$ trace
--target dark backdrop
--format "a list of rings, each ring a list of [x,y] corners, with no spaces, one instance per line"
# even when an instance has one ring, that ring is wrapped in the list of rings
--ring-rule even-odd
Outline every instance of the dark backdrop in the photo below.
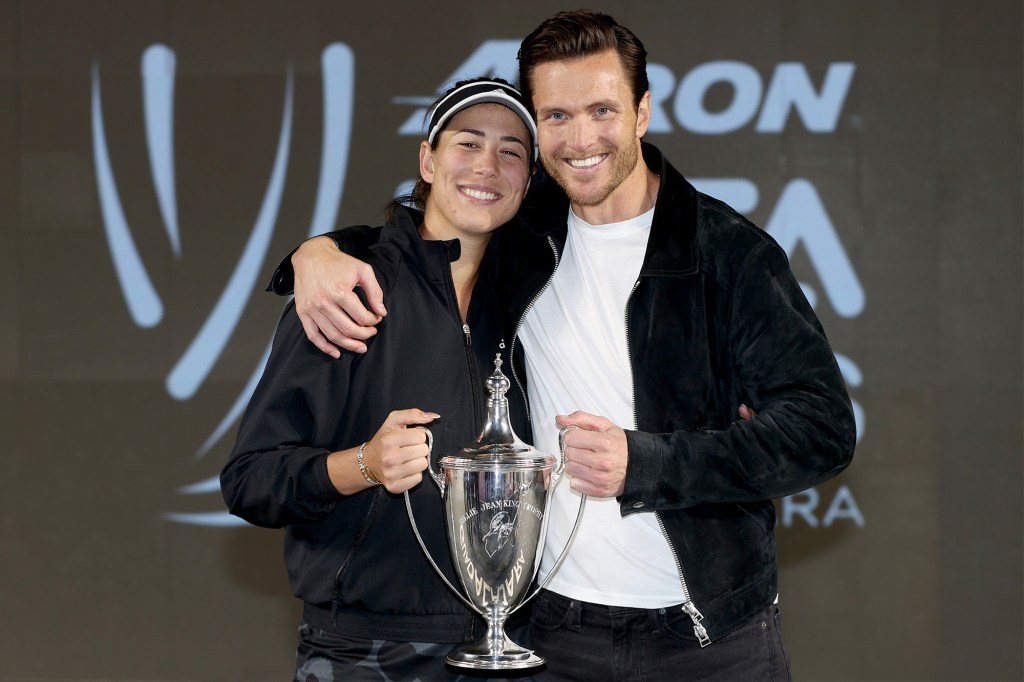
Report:
[[[514,76],[517,40],[563,5],[539,3],[121,0],[0,0],[0,554],[0,678],[7,680],[280,680],[290,675],[299,607],[286,587],[278,532],[228,524],[214,480],[232,443],[237,413],[260,366],[283,302],[260,291],[278,258],[305,235],[337,225],[379,222],[381,206],[416,171],[417,108],[462,70]],[[1019,0],[661,1],[598,4],[643,38],[650,54],[656,118],[649,136],[683,173],[750,216],[782,241],[834,344],[858,410],[860,440],[853,466],[833,483],[779,502],[784,626],[798,680],[1018,680],[1022,678],[1022,12]]]

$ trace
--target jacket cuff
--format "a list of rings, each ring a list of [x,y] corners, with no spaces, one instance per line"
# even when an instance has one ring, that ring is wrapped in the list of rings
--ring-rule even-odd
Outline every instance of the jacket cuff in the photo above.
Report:
[[[303,484],[306,489],[311,490],[315,499],[327,503],[339,501],[344,497],[337,489],[331,481],[328,473],[327,464],[329,451],[312,458],[305,467]]]
[[[294,289],[294,270],[290,260],[298,247],[295,248],[283,258],[275,270],[265,291],[274,293],[283,296],[292,294]]]
[[[666,445],[657,434],[626,430],[628,453],[628,461],[623,494],[619,496],[620,512],[623,517],[635,513],[656,511],[657,491],[662,471]]]
[[[294,294],[294,269],[291,262],[292,257],[299,247],[297,246],[282,259],[275,270],[265,290],[282,296]],[[319,236],[328,236],[342,253],[348,253],[347,243],[343,241],[337,232],[332,232],[321,235],[317,235],[306,240],[315,238]]]

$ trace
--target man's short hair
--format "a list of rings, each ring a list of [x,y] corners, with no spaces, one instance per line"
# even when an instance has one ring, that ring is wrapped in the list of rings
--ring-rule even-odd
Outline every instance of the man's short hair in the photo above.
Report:
[[[544,22],[522,41],[518,54],[520,88],[532,113],[536,114],[536,108],[533,102],[532,76],[535,68],[541,64],[556,61],[580,59],[612,50],[617,52],[627,78],[632,87],[634,106],[639,107],[640,100],[649,88],[646,66],[647,53],[641,41],[628,29],[620,25],[609,15],[588,10],[562,11]]]

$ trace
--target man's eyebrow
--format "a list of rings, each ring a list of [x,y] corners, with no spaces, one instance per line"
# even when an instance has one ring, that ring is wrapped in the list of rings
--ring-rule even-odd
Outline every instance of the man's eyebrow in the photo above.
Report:
[[[616,99],[597,99],[578,108],[583,111],[589,111],[599,108],[608,108],[614,110],[619,110],[624,105]],[[539,119],[553,112],[567,112],[569,108],[561,106],[549,106],[537,109],[537,118]]]

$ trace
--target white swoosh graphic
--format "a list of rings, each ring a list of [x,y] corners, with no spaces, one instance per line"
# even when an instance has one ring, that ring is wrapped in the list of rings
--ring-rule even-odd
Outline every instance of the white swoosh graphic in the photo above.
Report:
[[[163,305],[150,279],[138,252],[125,217],[110,162],[103,118],[98,64],[93,63],[92,74],[91,109],[94,159],[100,203],[108,245],[119,281],[130,315],[137,326],[147,328],[155,327],[163,317]]]
[[[308,235],[313,236],[334,228],[339,208],[346,175],[352,124],[354,93],[354,56],[350,48],[342,43],[334,43],[326,47],[322,55],[324,104],[323,119],[323,139],[320,175],[314,212]]]
[[[212,527],[235,527],[248,525],[247,522],[226,512],[177,513],[170,512],[163,515],[164,519],[170,521],[192,525]]]
[[[293,85],[292,69],[288,69],[285,103],[280,136],[274,166],[262,206],[247,244],[232,275],[219,300],[200,331],[167,378],[166,387],[170,395],[179,400],[189,400],[202,384],[226,345],[253,291],[272,236],[283,190],[289,154],[292,123]]]
[[[194,459],[202,458],[225,433],[240,416],[246,407],[262,375],[271,351],[272,341],[268,344],[261,359],[258,363],[244,388],[237,397],[231,408],[211,434],[194,454]]]
[[[345,182],[351,135],[354,94],[354,56],[350,48],[343,43],[333,43],[324,50],[322,56],[324,103],[322,153],[317,195],[309,237],[330,229],[335,225]],[[270,353],[271,341],[249,380],[238,396],[229,411],[194,455],[195,460],[204,457],[243,412],[261,376]]]
[[[323,138],[319,181],[309,236],[314,235],[334,227],[339,211],[345,181],[351,138],[354,95],[354,56],[350,48],[342,43],[333,43],[324,50],[322,57],[324,102],[323,107]],[[205,456],[237,420],[245,409],[262,375],[272,347],[271,340],[246,384],[227,413],[194,455],[195,460]],[[223,511],[203,513],[165,513],[164,519],[175,522],[211,527],[230,527],[247,525],[244,521]],[[187,399],[198,389],[216,358],[212,357],[203,374],[193,379],[193,383],[175,381],[176,373],[186,363],[184,356],[168,380],[168,390],[176,397],[171,385],[182,387],[193,386],[192,392],[179,399]],[[208,479],[182,487],[178,492],[184,495],[220,493],[219,475]],[[291,74],[289,70],[289,92],[282,132],[283,143],[286,129],[290,134]],[[172,183],[162,183],[169,198],[173,200],[173,164],[165,170]],[[279,144],[278,158],[284,158],[283,164],[275,164],[275,177],[278,167],[286,166],[288,144]],[[165,89],[165,109],[171,117],[173,89]],[[161,46],[153,46],[147,52],[155,60]],[[167,135],[167,156],[171,153],[172,136]],[[225,341],[237,323],[237,316],[224,337]],[[276,216],[280,194],[279,190],[272,213]],[[239,265],[246,261],[249,251],[248,247]],[[224,350],[222,342],[217,348],[217,355]],[[197,353],[196,365],[203,356]],[[189,350],[197,346],[199,336]],[[154,166],[155,184],[158,172]],[[268,188],[268,199],[273,192]]]
[[[154,187],[168,237],[175,256],[180,258],[181,250],[177,210],[173,143],[174,139],[173,122],[173,107],[176,54],[164,44],[153,44],[144,52],[141,62],[145,129]]]
[[[199,482],[181,487],[177,491],[183,495],[208,494],[206,493],[220,492],[219,474]]]

